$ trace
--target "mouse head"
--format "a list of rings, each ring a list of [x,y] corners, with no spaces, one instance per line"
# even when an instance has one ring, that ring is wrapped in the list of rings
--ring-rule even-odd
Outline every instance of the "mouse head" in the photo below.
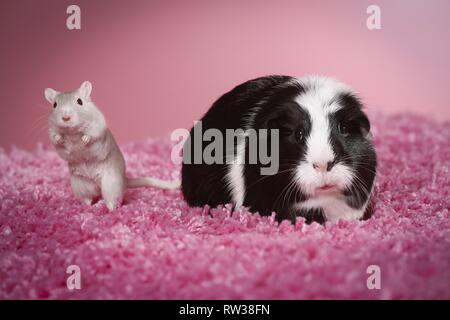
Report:
[[[103,117],[101,113],[92,102],[90,97],[92,89],[92,84],[88,81],[84,81],[78,89],[70,92],[59,92],[50,88],[45,89],[45,98],[51,103],[53,111],[50,117],[50,122],[54,125],[62,130],[71,131],[76,131],[87,127],[94,123],[103,123]]]

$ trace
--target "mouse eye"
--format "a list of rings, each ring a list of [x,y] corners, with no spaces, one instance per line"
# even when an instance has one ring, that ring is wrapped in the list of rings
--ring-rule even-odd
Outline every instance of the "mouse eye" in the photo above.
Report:
[[[346,137],[350,135],[357,135],[361,133],[360,127],[359,126],[357,122],[353,121],[342,123],[341,121],[338,126],[338,131],[339,129],[340,134]]]
[[[53,108],[56,108],[57,107],[57,103],[55,102],[54,101]]]
[[[79,105],[83,105],[83,103],[81,99],[79,98],[78,97],[77,102]]]

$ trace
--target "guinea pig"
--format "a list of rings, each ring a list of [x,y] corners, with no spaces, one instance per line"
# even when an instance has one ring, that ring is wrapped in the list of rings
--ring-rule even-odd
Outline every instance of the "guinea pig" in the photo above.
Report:
[[[52,112],[49,118],[49,133],[50,139],[60,157],[68,162],[72,191],[78,199],[89,205],[101,196],[109,210],[114,210],[122,204],[124,194],[127,187],[138,187],[151,186],[166,189],[178,189],[180,184],[179,180],[165,181],[153,177],[131,178],[126,177],[126,164],[122,153],[106,123],[104,115],[91,99],[92,84],[86,80],[78,89],[68,92],[59,92],[47,87],[44,93],[46,98],[52,105]]]
[[[235,208],[244,206],[262,215],[270,215],[275,211],[277,222],[287,219],[293,222],[299,217],[304,217],[307,223],[368,218],[371,214],[371,200],[376,172],[377,161],[368,118],[364,112],[362,102],[349,86],[328,77],[311,76],[296,78],[289,76],[276,75],[262,77],[247,81],[221,96],[191,130],[183,148],[182,181],[182,193],[190,206],[215,206],[232,203]],[[213,128],[225,135],[228,129],[239,130],[243,139],[238,139],[230,146],[223,146],[223,160],[215,163],[194,163],[186,160],[185,154],[193,154],[205,151],[211,139],[195,140],[194,131],[200,124],[203,131]],[[245,138],[250,130],[258,132],[263,129],[277,132],[276,139],[257,135],[258,140],[265,139],[269,149],[277,151],[278,169],[274,174],[262,174],[262,168],[266,165],[259,161],[253,163],[247,162],[251,149],[250,141]],[[279,148],[272,149],[274,142]]]

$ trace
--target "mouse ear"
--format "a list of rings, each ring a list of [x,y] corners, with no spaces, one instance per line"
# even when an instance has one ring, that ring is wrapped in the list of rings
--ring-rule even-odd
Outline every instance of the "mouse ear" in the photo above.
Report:
[[[46,88],[44,92],[45,97],[52,105],[55,102],[56,96],[60,93],[55,90],[50,88]]]
[[[84,98],[89,98],[92,90],[92,84],[88,81],[84,81],[81,85],[79,89],[79,90],[81,94]]]

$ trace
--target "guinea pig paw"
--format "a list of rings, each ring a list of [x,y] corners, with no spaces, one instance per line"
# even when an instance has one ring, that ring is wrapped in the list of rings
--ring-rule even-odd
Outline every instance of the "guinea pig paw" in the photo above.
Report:
[[[82,141],[84,145],[87,145],[91,140],[90,136],[86,135],[83,135],[81,138]]]

